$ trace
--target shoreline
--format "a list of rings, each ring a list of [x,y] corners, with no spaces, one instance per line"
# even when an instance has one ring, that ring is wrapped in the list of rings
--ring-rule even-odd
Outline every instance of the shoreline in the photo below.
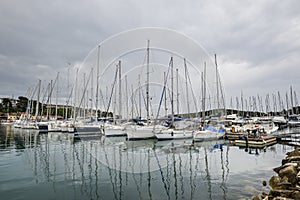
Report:
[[[276,200],[285,199],[285,200],[300,199],[300,147],[296,147],[293,151],[286,153],[287,156],[282,160],[281,166],[272,169],[277,173],[271,177],[269,181],[270,190],[268,194],[264,192],[259,195],[254,196],[252,200],[268,200],[272,199]],[[267,181],[263,181],[263,186],[267,185]]]

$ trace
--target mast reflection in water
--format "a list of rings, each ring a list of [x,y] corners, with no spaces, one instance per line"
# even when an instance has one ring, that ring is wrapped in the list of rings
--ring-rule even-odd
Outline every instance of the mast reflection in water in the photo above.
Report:
[[[268,189],[263,187],[261,182],[268,179],[273,175],[272,168],[279,165],[286,152],[293,148],[279,144],[263,149],[242,149],[227,144],[224,140],[197,143],[193,144],[191,140],[167,141],[146,140],[142,141],[126,141],[125,137],[107,138],[99,135],[76,142],[71,134],[57,133],[40,134],[36,131],[17,129],[2,126],[0,130],[0,194],[2,199],[228,199],[249,198]]]

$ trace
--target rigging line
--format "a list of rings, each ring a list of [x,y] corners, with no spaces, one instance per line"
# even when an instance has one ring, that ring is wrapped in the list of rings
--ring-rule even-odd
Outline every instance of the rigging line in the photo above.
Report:
[[[84,89],[81,99],[80,103],[78,107],[80,108],[84,99],[87,87],[89,83],[91,77],[92,71],[91,71],[89,75],[88,79],[84,87]]]
[[[47,93],[47,89],[43,87],[41,93],[44,94],[44,95],[41,101],[43,103],[46,97]]]
[[[106,113],[105,117],[106,119],[108,114],[109,108],[111,103],[114,90],[114,89],[116,82],[118,74],[118,67],[116,67],[115,77],[114,82],[112,86],[112,88],[110,98],[108,104],[107,110]]]
[[[198,110],[197,105],[196,101],[197,101],[195,96],[194,93],[192,86],[192,83],[190,77],[188,69],[187,71],[187,75],[189,82],[189,83],[191,87],[191,91],[195,106],[196,112],[197,114],[198,112],[197,113]]]
[[[163,99],[163,98],[165,94],[166,86],[167,82],[171,67],[172,61],[172,57],[169,62],[169,67],[167,72],[165,81],[164,82],[164,86],[162,92],[162,94],[160,100],[158,109],[156,117],[154,122],[154,126],[153,128],[154,130],[157,123],[157,121],[159,114]]]
[[[219,71],[217,72],[218,74],[219,81],[221,93],[222,102],[224,107],[224,111],[226,108],[225,95],[223,90],[224,90],[221,79]],[[225,113],[226,115],[226,112]]]
[[[101,89],[100,88],[100,93],[101,99],[103,102],[104,109],[106,106],[103,94]]]
[[[71,90],[70,94],[66,102],[67,104],[68,106],[69,104],[69,103],[73,94],[74,88],[74,84]]]
[[[50,90],[50,92],[46,103],[48,104],[50,99],[52,95],[52,93],[56,84],[56,83],[58,80],[59,72],[58,72],[55,80]]]
[[[132,109],[131,114],[132,116],[130,117],[134,118],[134,114],[136,116],[140,116],[139,113],[139,111],[137,103],[136,98],[133,97],[136,96],[136,92],[133,92],[133,87],[131,90],[132,95],[131,96],[131,102],[132,106],[131,104]]]
[[[30,99],[27,104],[27,108],[26,111],[27,115],[30,115],[32,111],[31,108],[32,103],[33,105],[33,96],[35,95],[37,88],[36,86],[35,88],[31,90],[34,90],[30,92],[32,92],[30,98]],[[29,116],[27,116],[27,121],[29,118]]]

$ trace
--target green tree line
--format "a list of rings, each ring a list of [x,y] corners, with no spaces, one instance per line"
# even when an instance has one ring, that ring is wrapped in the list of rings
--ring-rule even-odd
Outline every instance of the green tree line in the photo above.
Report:
[[[35,115],[37,102],[38,101],[34,100],[32,102],[28,100],[28,98],[21,96],[19,96],[16,102],[17,102],[16,105],[12,105],[15,100],[13,100],[9,98],[4,98],[2,99],[2,103],[0,103],[0,112],[3,113],[17,113],[26,112],[28,108],[32,108],[33,109],[29,112]],[[47,107],[46,105],[39,102],[39,115],[41,115],[41,114],[45,116],[47,113]],[[59,107],[57,110],[57,115],[63,117],[65,116],[65,108]],[[102,112],[98,111],[98,117],[112,117],[113,115],[110,111],[106,116],[106,112]],[[53,104],[52,104],[52,108],[48,110],[50,116],[54,116],[56,111]],[[68,116],[69,118],[72,114],[72,109],[68,109]],[[33,105],[29,105],[28,103],[32,104]],[[100,115],[101,112],[101,116]]]

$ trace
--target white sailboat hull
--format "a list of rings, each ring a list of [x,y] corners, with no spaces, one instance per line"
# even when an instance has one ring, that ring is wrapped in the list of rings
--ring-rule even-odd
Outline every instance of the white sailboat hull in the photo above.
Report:
[[[155,137],[154,131],[153,130],[153,126],[132,126],[127,129],[127,139],[130,140],[135,140],[150,139],[154,139]]]
[[[104,129],[104,135],[107,137],[113,137],[122,136],[126,136],[127,134],[124,128],[125,127],[120,126],[116,126],[112,125],[110,126],[106,126]]]
[[[203,130],[205,131],[196,131],[194,134],[193,140],[197,142],[197,141],[199,142],[203,141],[216,140],[223,138],[225,134],[225,132],[215,132],[207,130]]]
[[[182,130],[166,129],[168,130],[163,130],[155,134],[155,135],[158,140],[165,140],[182,139],[186,139],[193,138],[193,131],[186,130]]]

